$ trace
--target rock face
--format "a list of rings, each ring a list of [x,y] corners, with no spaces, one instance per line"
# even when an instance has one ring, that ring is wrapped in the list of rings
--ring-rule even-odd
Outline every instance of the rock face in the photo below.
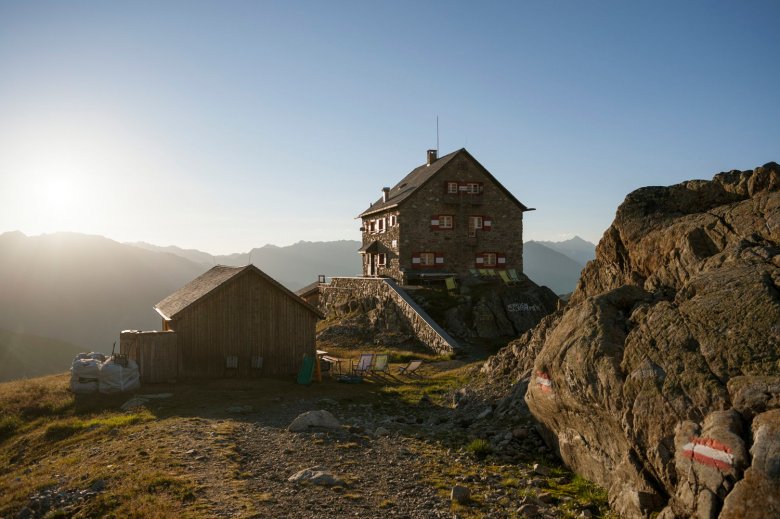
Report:
[[[722,517],[778,516],[780,492],[780,293],[780,166],[771,163],[751,171],[721,173],[709,181],[689,181],[675,186],[642,188],[628,195],[597,248],[597,257],[587,265],[567,307],[541,321],[540,325],[487,362],[483,370],[490,377],[529,384],[525,397],[528,407],[541,424],[547,442],[571,468],[608,489],[612,507],[623,516],[641,517],[660,510],[662,517]]]
[[[341,343],[342,347],[349,347],[350,341],[363,343],[370,340],[379,345],[387,346],[419,344],[439,353],[450,352],[475,338],[514,337],[532,328],[545,316],[556,310],[561,301],[549,288],[538,286],[525,276],[520,275],[520,281],[507,286],[498,276],[486,279],[468,276],[459,278],[457,291],[449,293],[442,287],[408,287],[398,290],[391,288],[392,283],[379,278],[334,278],[329,285],[321,287],[320,307],[327,317],[327,326],[317,335],[320,342]],[[416,314],[416,309],[420,309],[447,334],[455,338],[455,349],[446,341],[442,341],[439,333]]]

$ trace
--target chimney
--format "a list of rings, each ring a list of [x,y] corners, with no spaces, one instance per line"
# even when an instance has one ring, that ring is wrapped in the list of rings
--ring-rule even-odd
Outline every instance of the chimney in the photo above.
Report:
[[[383,202],[387,202],[389,198],[389,194],[390,188],[388,187],[383,187],[382,190],[383,196],[382,198]]]
[[[437,151],[439,150],[434,149],[430,149],[428,150],[427,151],[427,165],[429,166],[434,162],[437,160]]]

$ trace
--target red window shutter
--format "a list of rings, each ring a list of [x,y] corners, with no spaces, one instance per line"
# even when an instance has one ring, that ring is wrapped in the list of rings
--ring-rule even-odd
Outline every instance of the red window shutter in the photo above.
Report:
[[[412,256],[412,268],[415,269],[419,269],[421,266],[421,260],[419,252],[417,253],[413,253]]]
[[[488,216],[483,216],[483,225],[482,230],[489,231],[492,229],[492,217]]]
[[[438,230],[439,228],[439,217],[438,215],[434,215],[432,216],[431,217],[431,230]]]

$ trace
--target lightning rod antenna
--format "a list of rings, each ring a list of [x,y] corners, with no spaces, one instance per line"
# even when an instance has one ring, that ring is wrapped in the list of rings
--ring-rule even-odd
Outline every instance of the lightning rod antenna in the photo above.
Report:
[[[436,130],[437,146],[436,145],[437,152],[437,156],[439,152],[439,118],[437,114],[436,119]]]

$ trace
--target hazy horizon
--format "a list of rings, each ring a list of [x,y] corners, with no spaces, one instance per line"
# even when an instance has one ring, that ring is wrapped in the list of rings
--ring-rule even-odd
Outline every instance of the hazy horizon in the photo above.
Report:
[[[524,216],[524,239],[555,241],[578,235],[595,244],[609,225],[627,193],[646,185],[669,185],[734,169],[751,169],[778,158],[779,127],[769,123],[780,116],[776,90],[780,73],[776,64],[780,35],[768,29],[780,16],[778,2],[528,3],[407,2],[158,2],[108,3],[43,1],[0,4],[0,223],[31,235],[61,230],[108,236],[120,242],[146,241],[225,254],[267,243],[360,238],[356,215],[425,159],[425,149],[440,147],[440,155],[464,147],[524,204],[538,209]]]
[[[195,247],[184,247],[176,243],[168,244],[154,243],[148,240],[139,240],[129,241],[119,240],[113,237],[99,234],[89,233],[82,233],[78,231],[57,231],[35,234],[29,234],[20,229],[13,229],[0,231],[0,236],[9,233],[19,232],[29,238],[66,233],[80,234],[88,236],[96,236],[108,239],[123,244],[131,244],[143,243],[157,247],[165,248],[168,247],[176,247],[186,250],[194,250],[216,256],[224,256],[238,254],[245,254],[253,249],[257,249],[269,246],[282,248],[292,246],[301,243],[318,243],[344,241],[353,241],[360,242],[359,236],[353,239],[347,238],[339,238],[331,240],[309,240],[299,239],[283,244],[267,243],[259,245],[252,245],[248,248],[244,250],[236,250],[225,252],[213,252],[206,249]],[[595,246],[598,242],[593,242],[577,235],[571,235],[570,237],[553,240],[540,240],[524,239],[523,244],[531,241],[542,242],[546,241],[551,242],[559,242],[579,238],[591,243]]]

